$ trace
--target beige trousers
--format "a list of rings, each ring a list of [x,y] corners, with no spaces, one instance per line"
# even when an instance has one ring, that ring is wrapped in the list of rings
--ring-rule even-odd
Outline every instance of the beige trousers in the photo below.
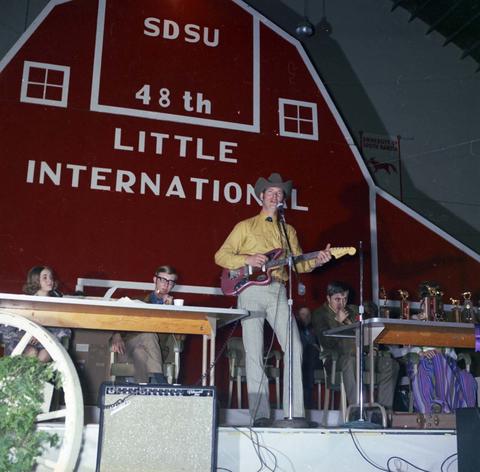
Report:
[[[162,356],[160,348],[158,335],[155,333],[139,333],[131,336],[127,336],[125,340],[126,350],[126,355],[120,357],[120,361],[127,361],[134,364],[135,374],[135,380],[138,382],[148,382],[151,373],[163,373],[163,367]]]
[[[288,373],[289,367],[288,350],[288,341],[289,313],[285,286],[277,281],[265,286],[251,286],[241,292],[238,298],[238,307],[250,311],[251,315],[242,321],[243,341],[246,358],[246,372],[249,403],[249,409],[252,420],[270,417],[270,411],[268,382],[263,370],[264,358],[264,323],[266,319],[270,324],[284,353],[283,392],[284,417],[289,417],[289,388]],[[305,417],[302,378],[302,347],[296,323],[294,321],[292,335],[293,367],[292,390],[292,417]]]
[[[396,384],[399,370],[399,366],[397,361],[389,356],[375,356],[375,382],[377,385],[377,402],[386,408],[392,409]],[[347,399],[349,406],[357,403],[356,363],[355,355],[347,355],[340,356],[339,361],[339,367],[342,372]],[[364,373],[368,380],[369,360],[367,355],[365,359],[367,372]],[[365,402],[369,402],[369,395],[364,396]]]

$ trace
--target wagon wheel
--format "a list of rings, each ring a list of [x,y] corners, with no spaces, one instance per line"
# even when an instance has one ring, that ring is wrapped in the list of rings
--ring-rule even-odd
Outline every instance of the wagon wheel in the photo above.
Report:
[[[36,338],[41,343],[52,359],[55,368],[61,375],[62,383],[61,387],[64,393],[65,407],[44,413],[40,413],[37,417],[37,425],[43,422],[52,421],[64,421],[64,434],[58,449],[54,450],[56,456],[55,459],[48,459],[41,456],[38,460],[39,465],[57,472],[64,472],[73,471],[80,451],[83,429],[83,399],[79,379],[72,360],[63,346],[49,331],[35,323],[21,316],[2,311],[0,311],[0,324],[14,327],[23,330],[25,334],[12,352],[11,356],[21,355],[32,338]]]

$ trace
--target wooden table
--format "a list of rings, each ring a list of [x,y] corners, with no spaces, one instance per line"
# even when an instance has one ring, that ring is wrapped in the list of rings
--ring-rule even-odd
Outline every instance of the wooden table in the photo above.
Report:
[[[396,344],[420,346],[443,347],[454,347],[475,348],[475,340],[474,325],[470,323],[438,322],[413,320],[394,319],[386,318],[371,318],[364,321],[364,334],[365,344],[373,345],[373,343],[382,344]],[[360,324],[361,323],[357,322],[350,325],[343,326],[329,330],[325,332],[325,336],[356,338]]]
[[[374,403],[374,344],[405,345],[437,347],[452,347],[475,348],[475,334],[474,325],[469,323],[439,322],[383,318],[371,318],[363,321],[364,335],[364,345],[368,345],[370,354],[369,358],[370,364],[370,403]],[[349,325],[342,326],[328,330],[323,334],[326,336],[356,339],[356,360],[357,400],[358,404],[360,369],[360,351],[359,341],[360,323],[356,322]]]
[[[247,316],[249,311],[239,309],[190,306],[156,305],[128,299],[110,300],[88,298],[68,297],[58,298],[0,293],[0,309],[5,312],[20,315],[45,326],[121,331],[150,332],[188,334],[197,334],[203,336],[202,360],[203,385],[207,385],[207,376],[210,380],[210,385],[214,385],[215,338],[217,328],[221,327]],[[211,369],[207,373],[208,341],[210,339],[210,361]]]

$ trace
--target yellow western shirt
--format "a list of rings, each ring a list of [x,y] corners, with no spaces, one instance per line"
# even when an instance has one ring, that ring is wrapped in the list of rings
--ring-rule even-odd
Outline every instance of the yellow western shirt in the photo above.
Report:
[[[235,226],[223,244],[215,255],[215,262],[220,266],[229,269],[236,269],[246,265],[245,260],[247,256],[259,253],[263,254],[278,248],[284,248],[284,253],[279,258],[284,258],[288,251],[288,247],[285,238],[278,225],[276,215],[269,221],[268,214],[262,210],[258,215],[240,222]],[[295,230],[292,226],[287,224],[286,229],[294,257],[303,253],[299,244],[297,235]],[[315,269],[315,259],[307,261],[300,262],[296,264],[297,272],[307,272]],[[285,281],[288,279],[287,271],[282,267],[272,270],[272,276]]]

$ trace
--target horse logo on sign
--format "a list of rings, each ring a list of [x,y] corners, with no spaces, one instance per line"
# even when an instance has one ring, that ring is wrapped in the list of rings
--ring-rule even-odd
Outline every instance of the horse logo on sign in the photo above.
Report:
[[[391,163],[385,162],[380,162],[375,159],[375,158],[371,158],[367,161],[368,165],[372,168],[374,174],[378,172],[379,171],[386,171],[390,175],[392,171],[397,174],[397,169],[395,165]]]

